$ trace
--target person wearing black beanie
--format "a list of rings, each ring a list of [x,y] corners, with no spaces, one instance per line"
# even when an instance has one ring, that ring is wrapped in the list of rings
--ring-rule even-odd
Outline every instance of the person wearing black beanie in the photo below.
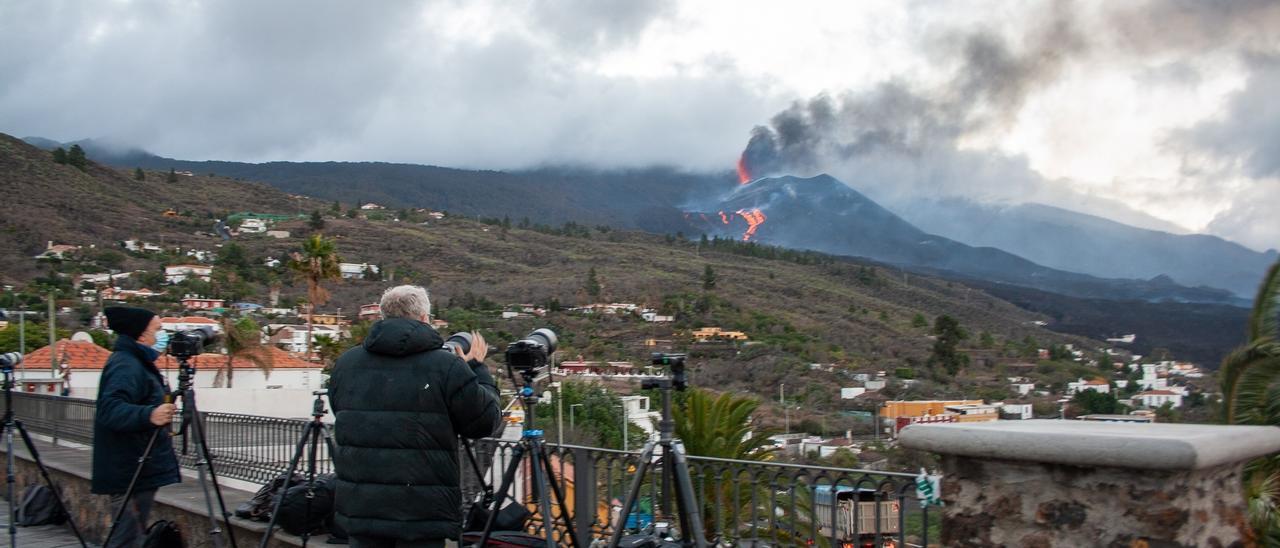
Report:
[[[172,423],[177,408],[166,400],[167,390],[162,376],[154,364],[160,353],[153,348],[162,323],[156,314],[145,309],[130,307],[112,307],[104,310],[109,328],[118,335],[113,352],[104,367],[100,381],[94,420],[91,491],[96,494],[109,495],[112,515],[124,504],[125,495],[139,462],[155,430]],[[134,494],[105,547],[133,547],[141,545],[150,511],[159,487],[180,481],[179,467],[169,435],[159,435],[138,476]]]

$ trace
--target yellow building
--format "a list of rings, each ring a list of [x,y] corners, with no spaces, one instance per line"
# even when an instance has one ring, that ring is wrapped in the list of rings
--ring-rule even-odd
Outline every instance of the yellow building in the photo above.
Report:
[[[881,419],[895,420],[901,417],[910,418],[949,414],[946,408],[950,406],[958,406],[981,405],[985,403],[981,400],[919,400],[917,401],[888,401],[884,403],[880,413]]]
[[[744,341],[748,340],[748,336],[744,332],[738,331],[725,331],[718,327],[703,327],[690,333],[696,342],[704,342],[716,340],[739,341]]]

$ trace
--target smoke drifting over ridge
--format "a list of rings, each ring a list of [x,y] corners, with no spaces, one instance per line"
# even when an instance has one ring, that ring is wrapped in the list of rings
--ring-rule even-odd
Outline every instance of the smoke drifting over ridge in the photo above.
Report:
[[[1147,228],[1170,230],[1170,226],[1127,205],[1126,185],[1168,185],[1171,190],[1212,194],[1230,178],[1235,202],[1224,205],[1208,228],[1257,224],[1244,242],[1265,249],[1280,240],[1280,222],[1259,215],[1251,205],[1259,194],[1280,197],[1280,153],[1267,138],[1280,124],[1280,114],[1260,96],[1280,94],[1280,82],[1267,74],[1280,56],[1280,36],[1270,30],[1280,24],[1280,2],[1251,1],[1243,2],[1159,2],[1118,10],[1078,13],[1074,5],[1057,1],[1042,16],[1042,22],[1013,37],[988,28],[936,38],[947,52],[935,61],[937,67],[950,67],[941,85],[929,86],[894,79],[857,92],[827,93],[794,103],[752,131],[739,164],[743,179],[789,174],[808,176],[827,171],[911,218],[929,215],[920,199],[958,197],[995,203],[1042,202],[1105,216]],[[1176,181],[1107,181],[1113,192],[1094,192],[1045,176],[1031,167],[1027,158],[1002,151],[994,144],[1007,135],[1034,95],[1051,88],[1076,65],[1109,63],[1116,59],[1137,60],[1167,77],[1197,81],[1197,67],[1180,59],[1205,50],[1234,58],[1255,76],[1233,97],[1227,117],[1171,132],[1159,146],[1182,159]],[[1242,213],[1249,219],[1228,223],[1221,218]]]

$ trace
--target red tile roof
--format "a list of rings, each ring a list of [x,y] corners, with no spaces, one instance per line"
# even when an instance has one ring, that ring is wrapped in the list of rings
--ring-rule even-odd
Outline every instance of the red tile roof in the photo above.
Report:
[[[102,369],[110,355],[110,351],[94,343],[85,341],[73,341],[69,339],[62,339],[55,343],[55,354],[59,364],[66,363],[72,369]],[[51,364],[50,349],[47,345],[27,354],[24,359],[25,364],[35,367],[46,366]]]
[[[270,357],[273,369],[294,369],[321,368],[322,364],[308,362],[296,357],[292,354],[276,347],[263,347]],[[212,370],[224,367],[228,356],[223,354],[210,352],[191,358],[197,369],[207,369]],[[258,365],[246,358],[236,358],[233,362],[234,369],[257,369]],[[156,365],[160,368],[177,368],[178,362],[173,357],[166,355],[157,360]]]
[[[208,324],[215,325],[219,322],[208,318],[196,316],[188,316],[179,318],[175,317],[167,317],[161,318],[162,324],[177,323]]]

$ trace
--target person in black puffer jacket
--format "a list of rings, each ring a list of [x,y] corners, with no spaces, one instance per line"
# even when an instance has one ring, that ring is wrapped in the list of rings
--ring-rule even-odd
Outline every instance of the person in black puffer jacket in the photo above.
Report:
[[[442,337],[429,325],[430,304],[426,290],[416,286],[398,286],[385,291],[380,304],[384,319],[374,324],[362,345],[345,352],[336,362],[330,378],[330,403],[335,413],[336,523],[348,532],[353,548],[425,547],[444,546],[444,539],[457,538],[461,531],[461,494],[457,435],[476,439],[494,434],[501,422],[497,387],[483,362],[488,347],[477,333],[467,356],[444,350]]]
[[[161,332],[161,320],[153,313],[142,308],[110,307],[104,311],[109,327],[118,335],[113,351],[104,367],[98,392],[94,419],[91,493],[110,495],[112,515],[120,506],[141,457],[156,430],[172,422],[176,409],[174,404],[166,402],[164,380],[154,363],[163,348],[157,350],[157,334]],[[141,545],[151,507],[159,487],[180,482],[179,467],[169,434],[161,432],[157,437],[149,458],[143,466],[130,502],[109,542],[107,547],[132,547]]]

